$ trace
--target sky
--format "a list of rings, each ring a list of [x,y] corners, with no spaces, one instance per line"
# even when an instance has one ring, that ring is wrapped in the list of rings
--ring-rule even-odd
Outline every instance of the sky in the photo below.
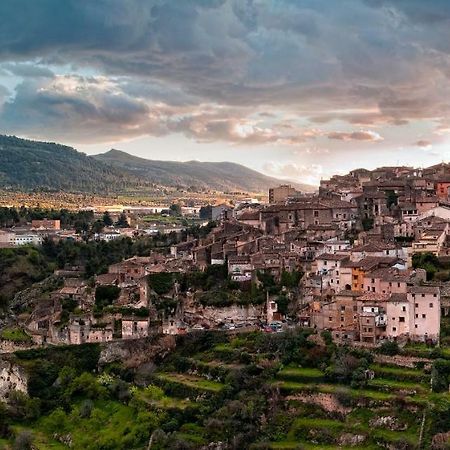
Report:
[[[357,168],[400,164],[422,166],[450,160],[450,1],[446,0],[0,0],[0,133],[67,144],[91,155],[115,148],[149,159],[177,160],[230,161],[241,163],[272,176],[309,183]]]

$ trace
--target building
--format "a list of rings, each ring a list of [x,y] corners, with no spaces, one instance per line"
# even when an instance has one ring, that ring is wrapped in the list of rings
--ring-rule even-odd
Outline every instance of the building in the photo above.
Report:
[[[37,246],[42,245],[43,240],[42,236],[36,233],[28,232],[17,232],[14,236],[14,246],[31,245],[35,245]]]
[[[269,188],[269,203],[285,202],[289,199],[297,197],[302,194],[290,185],[281,185],[274,188]]]
[[[60,225],[60,220],[58,219],[52,220],[54,219],[45,219],[47,218],[40,220],[32,220],[32,221],[31,225],[33,229],[57,230],[60,230],[61,226]]]
[[[0,230],[0,248],[4,248],[13,247],[15,246],[15,235],[13,232]]]
[[[127,318],[122,318],[122,339],[135,339],[147,337],[149,334],[149,317],[129,317]]]

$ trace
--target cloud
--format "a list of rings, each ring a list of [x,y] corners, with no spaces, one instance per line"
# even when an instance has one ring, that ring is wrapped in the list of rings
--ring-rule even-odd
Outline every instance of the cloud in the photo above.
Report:
[[[288,179],[300,183],[317,184],[324,175],[324,170],[321,164],[314,164],[306,165],[293,162],[282,163],[271,161],[273,162],[267,162],[263,167],[263,171],[269,175],[283,179]]]
[[[1,117],[11,130],[56,133],[73,141],[110,140],[135,136],[179,133],[201,142],[224,141],[238,144],[296,146],[322,135],[309,136],[306,130],[320,124],[327,128],[323,135],[334,141],[379,141],[389,136],[382,128],[408,126],[412,121],[450,119],[450,26],[450,7],[447,1],[399,0],[349,0],[342,2],[299,0],[260,1],[226,0],[98,0],[94,1],[62,0],[1,0],[0,65],[18,79],[16,98],[6,103]],[[65,74],[87,78],[70,91],[58,85],[53,93],[45,86]],[[378,131],[332,132],[333,121]],[[276,110],[296,117],[291,130],[277,122]],[[111,84],[110,89],[99,88],[105,79]],[[205,109],[213,109],[212,117]],[[410,141],[405,135],[403,145]],[[86,74],[94,75],[89,82]]]
[[[3,69],[14,75],[25,77],[38,78],[40,77],[51,78],[55,75],[51,70],[46,67],[31,64],[11,63],[5,63],[0,66],[0,69]]]
[[[49,136],[60,139],[74,140],[78,142],[92,142],[113,139],[122,139],[126,137],[141,135],[150,129],[154,112],[143,102],[130,97],[117,90],[114,84],[103,78],[86,78],[71,76],[63,76],[43,81],[34,81],[26,80],[17,86],[15,97],[5,102],[0,113],[0,121],[4,130],[9,133],[24,134],[31,137],[42,138]]]
[[[416,147],[417,146],[424,149],[431,149],[432,147],[432,143],[430,141],[426,140],[420,140],[415,143]]]
[[[338,132],[334,131],[336,132],[331,132],[327,134],[328,139],[336,140],[349,141],[372,141],[370,142],[378,141],[382,141],[384,138],[377,133],[373,131],[365,131],[343,132]]]

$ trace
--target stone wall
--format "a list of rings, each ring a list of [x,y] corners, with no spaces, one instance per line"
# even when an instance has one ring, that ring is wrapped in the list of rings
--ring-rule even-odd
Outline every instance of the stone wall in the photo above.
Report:
[[[254,306],[255,305],[243,306],[234,305],[227,307],[195,307],[185,308],[184,312],[186,317],[191,317],[205,320],[214,324],[222,322],[229,322],[232,320],[237,323],[257,318],[265,318],[264,311],[264,305],[260,305]]]

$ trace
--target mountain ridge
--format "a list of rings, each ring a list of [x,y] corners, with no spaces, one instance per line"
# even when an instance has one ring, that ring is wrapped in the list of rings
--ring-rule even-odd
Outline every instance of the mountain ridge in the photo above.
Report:
[[[193,160],[184,162],[153,160],[138,157],[116,149],[97,155],[87,155],[71,147],[56,143],[30,140],[12,136],[0,135],[0,188],[15,190],[57,190],[70,192],[101,193],[116,193],[155,187],[177,187],[204,190],[212,190],[225,192],[234,191],[254,193],[267,192],[268,188],[284,183],[289,183],[305,190],[311,191],[315,189],[312,185],[301,185],[267,176],[239,164],[225,161],[221,162],[201,162]]]
[[[96,159],[127,171],[154,183],[163,184],[170,180],[171,184],[187,187],[192,186],[203,188],[214,186],[215,190],[242,190],[250,192],[267,191],[268,188],[284,183],[289,183],[301,190],[310,192],[314,190],[313,186],[275,178],[263,174],[240,164],[228,161],[214,162],[208,162],[193,160],[180,162],[148,159],[132,155],[120,150],[112,149],[105,153],[93,155]],[[223,181],[215,178],[219,176],[223,177]]]

